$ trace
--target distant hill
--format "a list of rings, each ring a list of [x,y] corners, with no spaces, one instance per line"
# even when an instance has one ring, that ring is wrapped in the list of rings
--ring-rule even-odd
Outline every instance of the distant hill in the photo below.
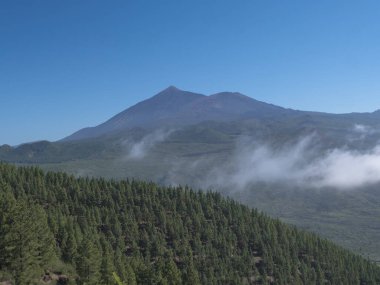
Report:
[[[186,187],[166,188],[155,184],[136,181],[109,181],[102,179],[75,178],[63,173],[45,173],[37,168],[21,168],[0,164],[0,282],[7,284],[115,284],[114,273],[127,284],[181,284],[186,285],[211,284],[317,284],[374,285],[380,283],[380,268],[374,264],[313,234],[298,230],[215,193],[196,192]]]

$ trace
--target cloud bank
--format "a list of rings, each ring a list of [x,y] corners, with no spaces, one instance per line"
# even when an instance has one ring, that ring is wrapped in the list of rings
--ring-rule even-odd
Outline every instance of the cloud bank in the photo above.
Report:
[[[279,149],[275,149],[267,145],[251,146],[240,147],[236,152],[231,162],[221,167],[212,169],[207,180],[212,182],[207,183],[209,187],[231,187],[238,190],[243,190],[255,183],[277,183],[310,188],[317,188],[330,187],[342,189],[350,189],[364,186],[380,182],[380,145],[374,148],[366,151],[356,151],[343,148],[324,151],[319,150],[314,136],[309,136],[298,141],[296,144],[284,146]]]

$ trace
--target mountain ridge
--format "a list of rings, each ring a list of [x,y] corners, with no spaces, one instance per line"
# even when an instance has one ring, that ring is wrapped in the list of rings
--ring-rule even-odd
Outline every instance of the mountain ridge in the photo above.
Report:
[[[152,97],[142,101],[128,108],[112,117],[105,122],[93,127],[84,128],[62,139],[62,141],[69,141],[93,138],[106,134],[125,129],[130,129],[136,127],[154,128],[161,125],[176,126],[184,126],[199,123],[203,121],[228,121],[250,117],[264,118],[267,117],[274,117],[299,111],[288,109],[256,100],[238,92],[220,92],[207,96],[203,94],[181,90],[174,86],[170,86]]]
[[[173,86],[170,86],[152,97],[137,103],[126,109],[120,112],[103,123],[102,123],[97,126],[84,128],[62,139],[61,141],[82,140],[80,139],[93,138],[108,133],[133,126],[138,126],[145,125],[148,120],[143,116],[152,115],[162,117],[167,112],[175,112],[178,104],[186,104],[191,101],[193,101],[202,97],[207,97],[204,95],[181,90]]]

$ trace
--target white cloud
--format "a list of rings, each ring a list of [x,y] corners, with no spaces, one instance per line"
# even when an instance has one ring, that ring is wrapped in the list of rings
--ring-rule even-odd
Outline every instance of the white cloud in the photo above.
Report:
[[[138,142],[134,143],[130,145],[128,151],[127,158],[132,159],[141,159],[145,157],[154,146],[161,142],[162,142],[167,139],[169,135],[174,131],[172,130],[166,131],[162,130],[158,130],[144,137]]]
[[[380,147],[378,146],[368,152],[361,152],[337,149],[330,152],[324,157],[311,164],[307,170],[309,176],[313,178],[313,182],[315,186],[325,186],[341,188],[353,188],[363,186],[380,182]]]
[[[369,126],[359,124],[355,124],[354,127],[354,132],[362,134],[366,134],[374,132],[373,131],[373,129]]]
[[[265,145],[251,147],[247,146],[239,149],[234,156],[231,162],[223,167],[216,168],[211,171],[207,180],[209,181],[208,186],[215,187],[227,187],[240,190],[246,189],[250,184],[259,182],[270,183],[283,183],[305,187],[321,188],[322,187],[331,187],[343,189],[347,189],[359,187],[380,182],[380,145],[374,148],[365,152],[356,151],[345,149],[335,149],[321,153],[318,149],[314,136],[310,136],[302,139],[292,146],[288,145],[278,149]]]

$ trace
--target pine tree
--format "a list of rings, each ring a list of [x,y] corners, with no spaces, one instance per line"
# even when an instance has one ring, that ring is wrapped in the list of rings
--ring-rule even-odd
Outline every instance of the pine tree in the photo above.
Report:
[[[90,236],[86,236],[82,241],[78,249],[78,256],[76,262],[77,272],[80,278],[80,284],[85,284],[90,285],[99,283],[100,275],[100,266],[101,264],[100,253],[93,240],[91,240]]]
[[[112,275],[115,270],[112,258],[110,251],[107,246],[105,247],[101,258],[100,275],[101,284],[108,285],[114,284],[113,280]]]
[[[55,250],[52,236],[47,224],[47,219],[43,210],[39,206],[30,205],[26,200],[20,200],[15,203],[13,209],[8,209],[8,217],[5,224],[1,227],[5,230],[3,233],[3,245],[1,250],[3,257],[5,266],[9,269],[13,276],[16,284],[26,284],[42,275],[44,270],[55,257]]]

